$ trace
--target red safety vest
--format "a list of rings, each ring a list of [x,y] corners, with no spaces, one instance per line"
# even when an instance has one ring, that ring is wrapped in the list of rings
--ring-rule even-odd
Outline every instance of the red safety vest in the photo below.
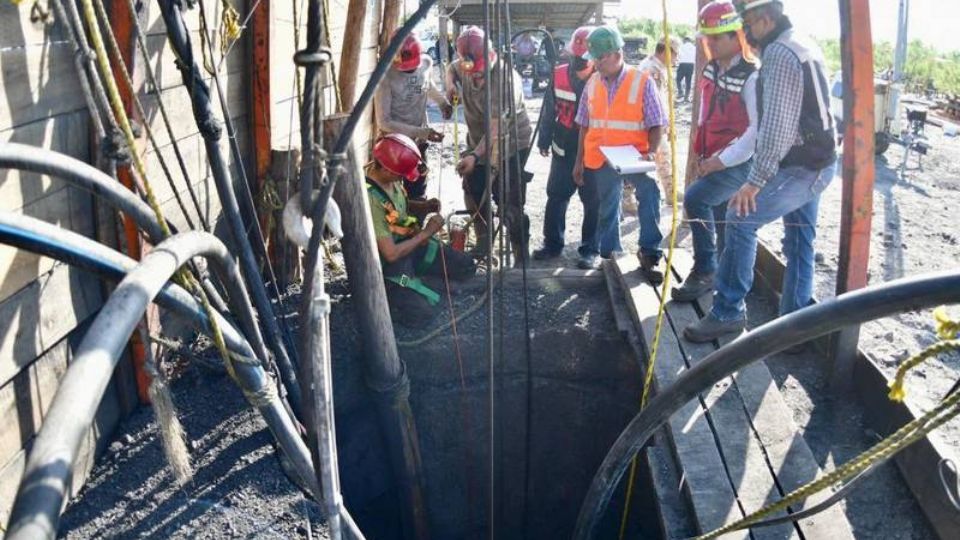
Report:
[[[712,61],[704,69],[701,84],[702,98],[706,111],[694,141],[694,151],[700,158],[707,158],[715,155],[744,133],[749,126],[749,117],[742,93],[746,81],[756,69],[754,65],[742,60],[736,65],[718,77],[719,67],[717,61]]]
[[[570,129],[573,127],[576,114],[577,97],[569,77],[568,64],[563,64],[556,67],[554,71],[554,85],[555,109],[557,122],[565,128]]]

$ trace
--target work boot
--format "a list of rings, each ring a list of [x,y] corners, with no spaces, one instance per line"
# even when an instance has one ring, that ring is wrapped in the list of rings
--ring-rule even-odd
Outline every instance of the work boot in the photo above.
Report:
[[[681,286],[673,288],[671,297],[674,301],[683,302],[691,302],[697,300],[699,297],[712,291],[714,287],[714,273],[708,273],[691,272]]]
[[[545,247],[538,249],[533,251],[532,256],[533,260],[543,261],[557,258],[561,256],[562,252],[558,251],[551,250]]]
[[[663,283],[664,277],[663,273],[656,268],[659,263],[659,258],[638,253],[638,257],[640,262],[640,269],[646,280],[653,285],[657,286]]]
[[[711,342],[727,334],[742,332],[746,325],[746,316],[741,316],[740,318],[729,321],[721,321],[711,313],[705,317],[694,323],[686,327],[683,331],[683,337],[690,342],[699,343]]]
[[[600,266],[600,257],[596,254],[589,254],[585,255],[581,255],[577,262],[577,267],[580,269],[589,270],[598,269]]]

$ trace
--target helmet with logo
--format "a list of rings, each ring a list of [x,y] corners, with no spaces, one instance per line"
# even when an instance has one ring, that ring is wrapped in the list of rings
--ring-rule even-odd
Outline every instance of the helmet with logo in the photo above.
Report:
[[[574,31],[569,41],[566,45],[566,50],[571,56],[581,58],[588,52],[588,37],[595,27],[591,26],[581,26]]]
[[[590,32],[587,40],[588,52],[581,57],[588,60],[596,59],[605,54],[617,51],[623,48],[624,41],[618,29],[605,25],[597,27]]]
[[[774,3],[783,4],[782,0],[734,0],[734,5],[738,13],[742,16],[747,11],[755,8]]]
[[[420,66],[422,53],[422,45],[419,39],[412,33],[406,37],[393,61],[395,68],[401,71],[412,71]]]
[[[476,26],[466,26],[456,40],[456,48],[460,61],[460,67],[464,71],[471,74],[482,74],[487,66],[484,56],[485,46],[488,47],[490,54],[490,60],[495,59],[495,53],[492,44],[488,44],[484,31],[480,28]]]
[[[699,34],[704,36],[724,34],[730,32],[742,29],[743,25],[742,20],[737,10],[731,2],[724,0],[714,0],[702,8],[699,13],[698,22],[698,28]]]
[[[373,147],[372,153],[374,160],[387,170],[410,181],[415,181],[421,176],[421,170],[422,156],[416,144],[408,136],[400,134],[388,134],[376,141]]]

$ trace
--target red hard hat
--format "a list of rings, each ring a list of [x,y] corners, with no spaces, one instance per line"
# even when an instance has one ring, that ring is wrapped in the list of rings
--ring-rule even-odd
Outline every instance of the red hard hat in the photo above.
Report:
[[[583,26],[576,29],[573,33],[570,40],[567,44],[566,49],[573,57],[582,58],[588,51],[587,39],[590,33],[595,27],[591,26]]]
[[[406,37],[393,61],[395,67],[401,71],[410,71],[414,70],[420,66],[422,53],[422,45],[419,39],[412,33]]]
[[[422,156],[416,144],[408,136],[400,134],[388,134],[376,141],[372,151],[373,158],[383,167],[393,173],[401,176],[410,181],[416,181],[420,176],[420,165],[422,161]]]
[[[699,12],[698,21],[699,31],[700,35],[715,35],[733,32],[742,28],[742,20],[736,8],[731,2],[723,0],[714,0],[703,7]]]
[[[485,70],[486,63],[484,59],[484,49],[487,42],[486,37],[482,29],[476,26],[466,26],[458,37],[456,43],[456,49],[460,59],[460,65],[463,70],[469,73],[481,73]],[[491,59],[495,58],[495,52],[492,45],[488,45]]]

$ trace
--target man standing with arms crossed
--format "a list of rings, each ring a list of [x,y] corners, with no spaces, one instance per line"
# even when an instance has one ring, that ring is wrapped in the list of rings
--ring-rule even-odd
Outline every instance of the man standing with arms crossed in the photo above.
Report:
[[[785,229],[783,243],[787,266],[783,281],[780,313],[785,314],[807,306],[812,302],[815,236],[820,195],[833,179],[836,166],[835,132],[828,101],[829,95],[822,51],[812,40],[799,37],[784,14],[782,0],[734,0],[748,37],[762,49],[762,62],[758,84],[759,126],[755,154],[747,182],[731,198],[726,218],[726,243],[720,261],[712,310],[709,315],[684,329],[684,338],[696,342],[710,341],[723,335],[742,331],[746,323],[745,298],[752,285],[757,245],[757,230],[763,225],[782,217]]]
[[[639,257],[642,271],[651,283],[661,283],[664,275],[656,269],[662,256],[661,242],[662,234],[659,228],[660,210],[660,192],[656,181],[645,173],[622,176],[607,163],[600,146],[633,146],[649,161],[659,146],[666,121],[656,87],[647,74],[634,67],[625,65],[622,50],[624,42],[617,29],[603,25],[593,30],[588,37],[588,52],[584,58],[594,60],[596,71],[588,81],[575,119],[580,128],[579,151],[573,179],[579,187],[590,182],[596,183],[599,200],[598,250],[602,257],[612,258],[622,251],[619,223],[623,180],[629,181],[635,187],[640,225]]]

